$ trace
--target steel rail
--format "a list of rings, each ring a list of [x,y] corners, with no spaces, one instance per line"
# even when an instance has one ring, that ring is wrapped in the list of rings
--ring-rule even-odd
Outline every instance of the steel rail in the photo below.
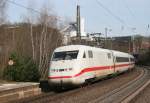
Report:
[[[120,87],[106,94],[105,94],[102,96],[96,99],[89,102],[90,103],[120,103],[132,94],[141,87],[145,84],[145,82],[149,80],[149,71],[147,69],[143,69],[142,73],[136,78],[135,79]]]

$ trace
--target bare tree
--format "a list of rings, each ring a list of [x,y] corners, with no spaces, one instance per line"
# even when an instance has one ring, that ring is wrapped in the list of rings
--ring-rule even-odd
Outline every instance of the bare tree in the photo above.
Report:
[[[6,20],[6,14],[7,4],[6,0],[0,0],[0,24],[3,24]]]
[[[45,76],[47,72],[48,68],[49,59],[50,57],[49,58],[49,53],[52,52],[52,47],[53,49],[56,45],[57,47],[57,42],[59,38],[58,36],[59,34],[60,33],[56,34],[55,31],[57,31],[53,29],[57,27],[56,23],[57,25],[57,17],[55,15],[49,14],[48,10],[49,11],[47,8],[42,8],[41,13],[42,11],[42,13],[39,18],[39,24],[41,25],[42,29],[42,31],[40,37],[40,44],[38,45],[40,45],[39,49],[40,47],[39,60],[39,71],[40,71],[42,76]],[[51,39],[53,39],[53,36],[55,36],[58,38],[55,41],[54,43],[54,40]],[[51,42],[52,40],[53,41],[53,43]],[[50,46],[49,44],[50,42]]]
[[[29,51],[33,52],[32,53],[33,60],[38,64],[39,71],[42,77],[43,78],[47,77],[48,72],[48,68],[50,57],[54,49],[55,48],[61,44],[61,35],[58,30],[57,27],[57,16],[52,13],[51,8],[49,8],[44,4],[38,16],[37,14],[33,15],[34,14],[32,10],[31,11],[29,10],[27,15],[25,19],[28,25],[28,30],[26,30],[26,36],[28,36],[30,41],[29,42],[25,42],[33,49],[29,50]],[[35,15],[37,16],[35,19]]]
[[[5,26],[1,24],[4,24],[6,21],[6,16],[7,2],[4,0],[0,0],[0,50],[1,48],[0,53],[0,79],[2,77],[3,69],[5,66],[8,59],[8,56],[10,48],[9,47],[8,48],[6,44],[8,39],[10,39],[7,34],[8,34],[5,29]]]
[[[35,40],[34,42],[33,32],[33,28],[34,18],[34,14],[32,10],[28,10],[27,14],[28,12],[28,17],[26,18],[27,22],[29,25],[30,31],[29,29],[30,33],[30,37],[32,48],[32,59],[35,60],[36,60],[35,47],[35,42],[34,44]],[[30,8],[34,8],[35,7],[31,4],[35,4],[35,2],[34,1],[30,1],[28,5]]]
[[[1,53],[0,56],[0,61],[4,61],[4,57],[5,58],[5,62],[3,64],[7,65],[6,64],[8,61],[10,53],[14,52],[14,51],[21,56],[25,56],[32,57],[32,60],[34,60],[38,66],[39,71],[42,77],[43,78],[47,78],[49,61],[52,53],[53,51],[56,47],[61,45],[61,34],[60,34],[58,29],[57,28],[57,17],[53,12],[52,14],[51,9],[45,8],[46,6],[44,5],[41,10],[41,13],[38,14],[33,12],[32,10],[28,10],[28,11],[24,20],[24,21],[21,22],[16,24],[9,25],[9,24],[2,28],[1,30],[1,25],[0,26],[0,44],[1,46],[1,42],[8,44],[5,47],[5,52],[4,50],[5,55],[2,54],[3,57],[1,59]],[[14,42],[15,46],[13,48],[12,43],[12,33],[14,36]],[[0,9],[0,17],[1,18],[1,14],[6,13],[1,11],[5,10],[3,9],[4,10]],[[4,3],[5,0],[1,0],[0,3],[0,5]],[[10,26],[15,28],[12,29],[9,29]],[[1,21],[3,21],[4,20],[0,19],[0,23],[1,24],[2,23]],[[32,3],[33,5],[33,3],[32,1],[31,4],[30,3],[29,8]],[[32,7],[34,10],[35,8],[32,5]],[[2,6],[5,7],[7,6]]]

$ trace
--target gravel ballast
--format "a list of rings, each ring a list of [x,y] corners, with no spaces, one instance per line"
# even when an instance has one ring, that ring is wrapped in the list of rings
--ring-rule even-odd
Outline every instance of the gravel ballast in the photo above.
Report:
[[[138,93],[140,94],[136,96],[130,103],[150,103],[150,85],[149,85],[140,93]]]

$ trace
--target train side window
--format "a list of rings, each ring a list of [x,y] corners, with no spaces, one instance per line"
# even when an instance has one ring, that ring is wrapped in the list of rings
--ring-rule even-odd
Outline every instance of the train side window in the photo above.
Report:
[[[83,58],[86,58],[86,53],[84,51]]]
[[[93,54],[91,50],[88,51],[89,58],[93,58]]]
[[[116,57],[116,62],[129,62],[129,58],[125,57]]]
[[[108,59],[111,59],[111,54],[109,53],[107,53]]]
[[[130,58],[130,61],[133,62],[135,61],[134,58]]]

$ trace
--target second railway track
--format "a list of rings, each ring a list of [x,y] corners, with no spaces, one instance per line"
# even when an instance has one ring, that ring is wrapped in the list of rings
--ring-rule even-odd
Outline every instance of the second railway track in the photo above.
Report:
[[[143,69],[142,73],[136,78],[125,85],[122,86],[102,96],[101,97],[89,102],[90,103],[125,103],[130,101],[127,101],[128,96],[129,97],[141,87],[149,80],[149,74],[150,76],[149,71],[150,70],[144,69]]]

